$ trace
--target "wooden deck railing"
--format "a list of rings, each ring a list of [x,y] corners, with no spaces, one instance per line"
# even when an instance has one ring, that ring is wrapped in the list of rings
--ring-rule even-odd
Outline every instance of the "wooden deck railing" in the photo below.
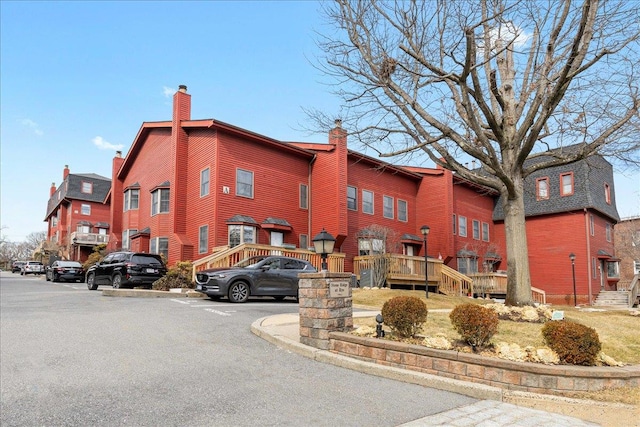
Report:
[[[475,273],[467,276],[445,265],[442,260],[429,258],[427,265],[427,275],[430,288],[447,295],[467,296],[506,295],[507,289],[507,275],[503,273]],[[363,270],[371,270],[381,265],[386,268],[386,282],[391,288],[395,285],[409,285],[415,290],[416,286],[423,287],[425,280],[425,262],[423,257],[410,256],[397,254],[387,254],[382,257],[378,256],[358,256],[353,259],[353,272],[360,282]],[[211,255],[193,262],[193,278],[198,271],[211,268],[229,267],[248,257],[262,255],[283,255],[307,260],[320,271],[321,265],[321,256],[315,252],[302,249],[293,249],[255,244],[242,244],[231,248],[224,246],[216,247]],[[332,272],[344,272],[345,254],[335,253],[328,256],[328,270]],[[532,286],[532,301],[542,304],[546,303],[546,292]],[[636,299],[640,286],[636,275],[630,294],[630,302]]]
[[[300,249],[289,249],[267,245],[251,244],[243,244],[230,248],[227,246],[216,247],[211,255],[205,257],[193,262],[193,278],[198,271],[213,268],[220,268],[229,267],[244,259],[254,256],[265,255],[279,255],[292,257],[306,260],[310,262],[316,269],[320,270],[321,266],[321,259],[320,255],[312,251]],[[329,254],[327,260],[328,270],[332,272],[344,272],[344,261],[345,255],[340,253]]]

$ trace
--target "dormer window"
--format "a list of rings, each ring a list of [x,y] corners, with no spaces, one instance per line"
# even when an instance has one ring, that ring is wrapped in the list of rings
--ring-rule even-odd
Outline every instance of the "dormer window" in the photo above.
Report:
[[[610,205],[611,203],[611,190],[609,184],[605,183],[604,186],[605,198],[605,202]]]
[[[545,178],[540,178],[536,180],[536,194],[537,200],[544,200],[549,199],[549,178],[547,177],[543,177]]]
[[[574,194],[574,186],[573,173],[565,173],[560,175],[560,184],[561,196],[566,196]]]
[[[82,185],[81,192],[85,194],[92,194],[93,187],[93,183],[89,182],[84,182],[83,180]]]

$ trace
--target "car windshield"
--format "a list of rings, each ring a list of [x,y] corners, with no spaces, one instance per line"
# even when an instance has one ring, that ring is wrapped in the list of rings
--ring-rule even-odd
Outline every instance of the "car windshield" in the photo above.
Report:
[[[245,268],[250,268],[254,269],[257,268],[257,264],[264,260],[267,256],[255,256],[243,260],[235,264],[234,267]]]
[[[161,265],[162,265],[161,261],[153,256],[145,255],[138,254],[133,256],[131,261],[134,263],[139,264]]]
[[[72,267],[77,268],[81,267],[81,264],[79,262],[71,261],[59,261],[57,265],[61,267]]]

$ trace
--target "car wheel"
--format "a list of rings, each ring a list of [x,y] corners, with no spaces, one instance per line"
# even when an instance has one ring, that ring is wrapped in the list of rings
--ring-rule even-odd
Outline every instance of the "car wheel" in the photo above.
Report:
[[[274,299],[277,301],[283,301],[285,298],[285,296],[274,296]]]
[[[246,302],[248,298],[250,293],[248,284],[244,282],[235,282],[230,288],[228,293],[228,297],[231,302],[236,303],[242,303]]]
[[[95,275],[93,274],[89,274],[87,277],[87,286],[89,290],[96,290],[98,287],[97,283],[95,281]]]
[[[118,273],[117,273],[113,276],[112,280],[112,284],[113,288],[118,289],[120,289],[122,286],[122,276]]]

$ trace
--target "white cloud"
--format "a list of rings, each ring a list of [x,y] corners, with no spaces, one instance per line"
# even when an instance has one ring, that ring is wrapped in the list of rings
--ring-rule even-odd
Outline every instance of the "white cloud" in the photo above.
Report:
[[[489,37],[491,45],[491,49],[493,52],[499,39],[500,41],[500,46],[503,48],[511,44],[511,48],[516,50],[521,48],[528,43],[531,35],[526,33],[524,30],[511,22],[506,22],[499,27],[491,28]],[[482,42],[479,43],[478,55],[483,55],[484,46]]]
[[[92,141],[97,148],[104,150],[113,150],[117,151],[122,150],[123,146],[123,144],[113,144],[109,142],[104,140],[101,136],[96,136]]]
[[[166,86],[163,86],[163,94],[166,98],[170,98],[173,95],[175,91],[174,89]]]
[[[32,120],[30,119],[23,119],[21,122],[22,125],[27,127],[33,131],[36,135],[41,136],[45,133],[40,129],[38,124]]]

